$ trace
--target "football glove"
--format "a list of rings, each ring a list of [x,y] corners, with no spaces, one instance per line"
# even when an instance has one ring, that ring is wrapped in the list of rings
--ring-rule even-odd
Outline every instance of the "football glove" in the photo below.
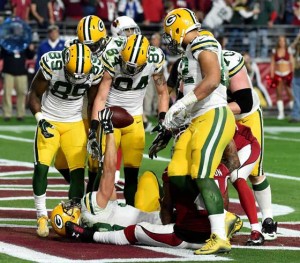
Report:
[[[100,157],[100,149],[97,140],[97,134],[96,136],[97,131],[93,129],[90,129],[89,132],[87,146],[87,150],[90,155],[91,155],[92,159],[99,159]]]
[[[157,153],[163,149],[168,145],[168,143],[172,137],[172,133],[164,128],[161,122],[159,122],[157,126],[155,126],[151,133],[156,132],[158,132],[151,145],[148,152],[149,158],[153,159],[153,157],[157,158]]]
[[[38,123],[39,128],[40,126],[41,132],[45,138],[52,138],[54,135],[53,134],[48,132],[47,128],[49,128],[53,129],[55,127],[50,123],[45,120],[46,119],[41,119]]]
[[[173,121],[176,116],[177,115],[181,112],[186,110],[186,106],[180,101],[182,100],[178,100],[175,104],[173,104],[167,112],[165,118],[163,122],[163,126],[168,129],[172,128],[174,125]]]
[[[100,121],[102,128],[105,134],[113,133],[114,129],[113,124],[111,119],[113,114],[113,112],[108,108],[106,108],[99,112],[98,113],[99,121]]]

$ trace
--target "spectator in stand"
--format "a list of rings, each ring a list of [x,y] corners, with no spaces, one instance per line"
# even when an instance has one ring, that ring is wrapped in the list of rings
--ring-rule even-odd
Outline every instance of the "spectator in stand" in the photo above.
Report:
[[[101,18],[104,22],[112,22],[116,17],[117,8],[116,1],[114,0],[99,0],[98,6],[97,8],[96,15]]]
[[[298,35],[292,44],[291,47],[293,49],[294,61],[294,71],[292,83],[292,87],[294,98],[294,102],[291,114],[291,118],[289,122],[294,123],[299,123],[300,121],[300,34],[298,34]]]
[[[274,10],[275,10],[277,14],[277,18],[276,19],[274,22],[274,24],[284,24],[284,20],[285,4],[285,0],[273,0]]]
[[[144,11],[140,1],[138,0],[120,0],[118,4],[118,15],[121,16],[128,16],[132,18],[135,22],[140,23],[138,22],[143,22],[144,18],[143,13]]]
[[[44,29],[45,31],[49,25],[50,24],[54,24],[54,15],[53,8],[51,0],[31,0],[31,8],[30,6],[31,13],[35,20],[37,21],[39,29]]]
[[[202,0],[200,1],[196,1],[196,12],[195,12],[199,20],[200,21],[202,22],[204,18],[208,13],[212,7],[212,0]]]
[[[63,1],[64,0],[52,0],[52,4],[53,8],[54,19],[56,23],[59,22],[63,21],[65,18],[65,7]]]
[[[255,9],[259,9],[260,13],[251,17],[250,24],[252,27],[248,35],[249,41],[249,51],[251,58],[261,57],[262,58],[267,58],[269,54],[268,53],[269,42],[268,37],[268,28],[274,27],[272,26],[277,16],[276,12],[275,12],[272,0],[255,0],[253,8]],[[261,48],[260,53],[255,50],[258,44]]]
[[[285,90],[287,95],[289,99],[289,107],[293,109],[293,97],[291,89],[291,84],[293,72],[293,66],[294,64],[293,57],[290,50],[288,48],[286,37],[282,34],[278,39],[276,46],[272,51],[270,70],[270,76],[272,80],[271,88],[276,88],[278,115],[277,120],[281,120],[285,118],[283,96],[283,91]]]
[[[11,0],[12,15],[15,16],[19,17],[23,20],[28,23],[29,21],[29,17],[31,2],[31,0]]]
[[[37,55],[36,63],[35,68],[35,72],[37,72],[39,68],[39,63],[41,56],[50,51],[59,51],[64,49],[64,40],[60,38],[59,29],[60,28],[56,25],[50,25],[48,28],[48,38],[41,42],[38,48]]]
[[[65,4],[65,9],[66,19],[69,20],[77,20],[79,21],[83,16],[83,8],[84,0],[63,0],[64,6]]]
[[[231,0],[213,0],[213,4],[211,9],[207,15],[204,18],[202,25],[203,28],[209,29],[212,31],[222,25],[225,21],[229,22],[232,18],[233,12],[231,5],[233,1]]]
[[[142,1],[142,5],[144,12],[144,22],[145,24],[156,23],[161,23],[162,19],[163,21],[164,13],[164,5],[162,0],[155,0],[157,1],[149,0],[144,0]]]
[[[226,49],[230,50],[241,51],[242,51],[243,47],[242,45],[243,45],[242,41],[244,34],[244,30],[241,26],[245,23],[245,19],[248,19],[254,15],[259,14],[260,10],[255,8],[252,10],[248,10],[248,0],[238,0],[233,3],[233,15],[230,21],[231,26],[232,25],[236,25],[238,27],[234,28],[230,28],[230,32],[229,33],[230,35]]]
[[[97,14],[96,13],[96,8],[98,4],[98,1],[96,0],[84,0],[83,13],[84,16],[93,15]]]
[[[300,0],[296,0],[294,3],[293,8],[293,12],[294,16],[293,19],[292,24],[298,27],[300,26]],[[299,28],[297,28],[297,32],[298,30],[297,34],[299,31]]]
[[[4,81],[3,82],[3,87],[4,91],[3,98],[3,105],[4,121],[10,121],[12,116],[12,93],[14,88],[16,90],[17,102],[17,121],[24,121],[25,111],[25,104],[26,96],[28,88],[28,73],[26,65],[26,59],[33,59],[35,52],[35,47],[33,44],[29,44],[29,45],[25,50],[21,51],[13,51],[7,50],[3,47],[1,47],[0,58],[3,59],[3,68],[2,72]]]
[[[293,21],[294,16],[293,9],[293,5],[295,1],[296,0],[285,0],[285,6],[284,19],[283,23],[287,25],[291,25]]]

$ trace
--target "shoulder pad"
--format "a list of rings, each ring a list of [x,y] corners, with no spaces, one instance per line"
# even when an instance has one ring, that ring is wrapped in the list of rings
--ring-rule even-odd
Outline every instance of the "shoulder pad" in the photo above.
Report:
[[[52,51],[45,53],[41,58],[39,62],[42,72],[47,80],[51,79],[54,71],[59,70],[61,70],[63,67],[62,51]]]
[[[162,67],[165,62],[165,56],[163,52],[160,48],[152,46],[150,46],[149,49],[148,59],[148,63],[153,63],[155,66],[155,71],[158,72],[162,69]]]
[[[111,74],[113,75],[115,70],[114,71],[114,66],[120,61],[119,52],[117,49],[112,48],[112,49],[105,50],[101,57],[101,62],[105,70],[106,70]]]
[[[93,66],[92,68],[93,80],[93,84],[95,84],[99,82],[102,78],[104,70],[101,60],[95,56],[92,57],[92,62]]]
[[[239,53],[234,51],[228,50],[222,50],[222,57],[223,61],[227,68],[229,73],[229,78],[231,78],[237,73],[241,70],[245,63],[244,64],[244,59],[242,55]]]
[[[192,54],[196,53],[198,51],[208,50],[216,52],[219,50],[219,46],[217,40],[214,38],[210,36],[197,36],[191,43],[191,50]]]

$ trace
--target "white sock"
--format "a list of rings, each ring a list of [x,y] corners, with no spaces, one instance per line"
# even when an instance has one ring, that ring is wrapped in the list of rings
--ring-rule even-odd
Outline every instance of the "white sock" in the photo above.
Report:
[[[208,217],[210,222],[211,228],[211,233],[213,233],[217,234],[220,238],[225,240],[227,239],[225,231],[225,213],[221,213],[223,214],[219,214],[209,215]]]
[[[271,191],[271,189],[269,185],[267,188],[261,191],[254,191],[254,194],[259,207],[262,214],[262,221],[264,221],[267,217],[273,218],[272,208]]]
[[[40,196],[36,196],[38,195],[33,194],[34,197],[34,201],[37,214],[37,218],[38,218],[42,216],[48,216],[48,215],[46,207],[46,193]]]
[[[251,228],[251,231],[256,231],[261,232],[261,224],[260,223],[256,223],[254,224],[250,224]]]
[[[126,245],[130,244],[126,237],[124,231],[122,230],[118,230],[120,231],[115,231],[99,232],[95,232],[93,238],[94,241],[100,243],[111,244],[122,245]]]

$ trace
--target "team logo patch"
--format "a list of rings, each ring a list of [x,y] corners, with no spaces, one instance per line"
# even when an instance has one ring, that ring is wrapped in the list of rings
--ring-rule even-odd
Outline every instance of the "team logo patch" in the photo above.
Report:
[[[171,15],[167,18],[165,23],[167,27],[171,26],[176,20],[177,18],[175,14],[174,14],[172,15]]]
[[[58,229],[62,229],[63,227],[63,221],[60,215],[56,214],[58,215],[55,215],[54,220],[54,222]]]

